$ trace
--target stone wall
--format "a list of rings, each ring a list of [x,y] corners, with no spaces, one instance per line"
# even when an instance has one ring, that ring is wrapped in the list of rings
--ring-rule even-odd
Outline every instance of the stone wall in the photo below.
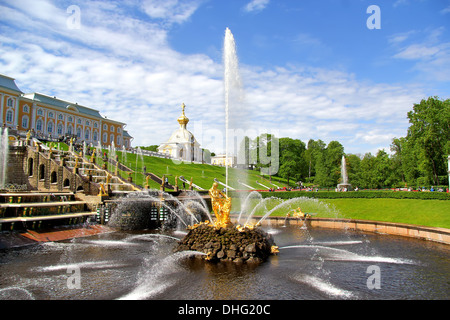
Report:
[[[26,147],[22,146],[10,146],[9,151],[7,171],[6,184],[25,185],[29,187],[28,178],[23,169],[26,163],[26,158],[27,152]]]
[[[90,182],[88,178],[82,176],[63,165],[62,161],[53,158],[48,153],[40,152],[37,148],[28,146],[22,161],[22,176],[26,177],[30,190],[35,190],[51,192],[61,192],[65,191],[69,192],[83,192],[89,195],[97,195],[99,191],[99,187],[95,184]]]
[[[389,222],[360,220],[348,219],[318,218],[308,218],[307,223],[308,227],[317,228],[324,228],[361,231],[409,237],[414,238],[442,243],[450,245],[450,229],[442,228],[437,228]],[[286,224],[303,226],[304,221],[296,218],[270,217],[263,222],[267,223],[269,222],[276,225],[284,225]]]

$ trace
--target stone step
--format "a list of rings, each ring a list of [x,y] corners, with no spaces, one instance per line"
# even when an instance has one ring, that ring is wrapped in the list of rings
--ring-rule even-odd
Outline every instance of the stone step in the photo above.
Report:
[[[51,215],[39,216],[23,217],[1,218],[0,220],[0,224],[5,223],[26,222],[34,221],[55,220],[61,219],[76,218],[88,216],[94,216],[98,214],[95,212],[80,212],[78,213],[71,213],[63,214]]]
[[[0,204],[0,208],[19,208],[38,207],[53,207],[64,206],[79,205],[83,205],[87,203],[83,201],[51,201],[49,202],[35,202],[13,203],[2,203]]]

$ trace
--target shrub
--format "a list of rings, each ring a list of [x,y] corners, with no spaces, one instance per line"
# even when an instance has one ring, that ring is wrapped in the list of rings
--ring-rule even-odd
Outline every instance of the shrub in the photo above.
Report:
[[[289,199],[299,197],[306,197],[322,199],[356,198],[364,198],[368,199],[373,198],[414,199],[425,200],[450,200],[450,194],[443,192],[419,192],[397,191],[369,191],[347,192],[320,191],[318,192],[294,191],[286,191],[288,192],[260,192],[263,198],[274,196],[281,199]]]

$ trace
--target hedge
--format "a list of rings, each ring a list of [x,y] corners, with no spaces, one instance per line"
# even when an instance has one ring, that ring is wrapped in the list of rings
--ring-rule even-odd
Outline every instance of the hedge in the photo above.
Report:
[[[324,199],[354,198],[364,198],[368,199],[373,198],[382,198],[405,199],[435,200],[450,200],[450,194],[443,192],[419,192],[397,191],[368,191],[346,192],[322,191],[317,192],[297,191],[281,191],[279,192],[260,192],[263,198],[272,197],[276,197],[282,199],[289,199],[299,197],[304,197]]]

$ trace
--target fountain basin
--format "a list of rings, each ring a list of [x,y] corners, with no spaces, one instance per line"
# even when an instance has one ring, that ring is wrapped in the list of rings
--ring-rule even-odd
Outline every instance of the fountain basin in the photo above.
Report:
[[[266,227],[266,231],[272,235],[280,249],[280,254],[271,256],[261,265],[227,262],[211,263],[191,256],[199,254],[193,251],[173,253],[173,249],[180,237],[176,231],[167,233],[143,231],[137,232],[116,232],[68,241],[44,243],[37,247],[15,251],[2,252],[0,269],[2,276],[0,287],[0,299],[100,300],[111,299],[187,300],[247,300],[352,299],[448,299],[448,281],[450,274],[449,249],[447,245],[403,237],[353,231],[312,228],[305,229],[295,225],[284,227]],[[371,289],[366,286],[371,275],[367,271],[373,264],[381,269],[381,289]],[[81,268],[81,289],[68,289],[67,280],[71,275],[66,271],[75,267]],[[17,290],[27,292],[26,297]]]

